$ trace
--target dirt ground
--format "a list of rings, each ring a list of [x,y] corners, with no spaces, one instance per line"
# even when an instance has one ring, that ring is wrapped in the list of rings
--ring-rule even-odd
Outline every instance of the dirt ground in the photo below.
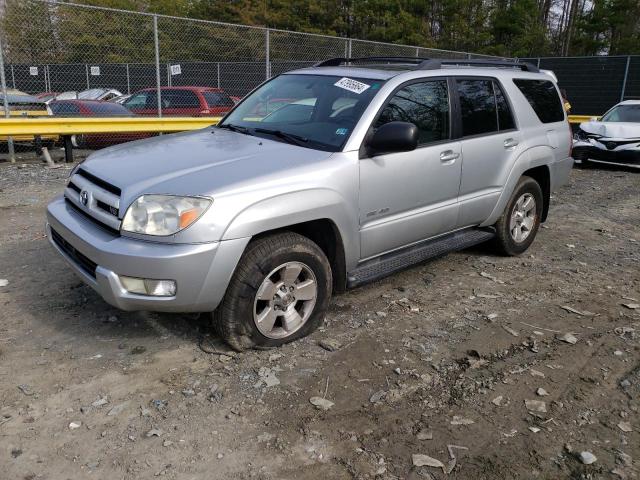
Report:
[[[9,280],[0,290],[0,479],[146,479],[160,476],[171,479],[629,479],[640,478],[640,172],[597,168],[573,171],[570,184],[554,194],[550,215],[529,252],[518,258],[501,258],[482,247],[447,256],[334,298],[324,328],[304,340],[277,350],[232,353],[211,336],[207,316],[120,312],[104,303],[89,287],[84,286],[47,243],[43,233],[45,204],[61,191],[70,168],[49,170],[36,160],[14,165],[0,162],[0,279]],[[321,397],[333,403],[327,411],[310,404],[310,397]],[[580,458],[587,451],[598,459],[587,466]]]

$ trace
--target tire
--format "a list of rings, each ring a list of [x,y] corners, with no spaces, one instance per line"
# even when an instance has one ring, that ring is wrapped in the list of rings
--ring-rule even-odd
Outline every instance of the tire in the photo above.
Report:
[[[310,334],[322,324],[332,292],[332,276],[330,264],[323,251],[308,238],[292,232],[285,232],[262,237],[250,243],[240,260],[221,303],[213,314],[213,323],[216,333],[237,352],[250,348],[274,348],[298,339]]]
[[[516,256],[526,251],[533,242],[539,229],[544,202],[541,187],[532,177],[522,176],[519,181],[503,213],[494,226],[496,231],[495,246],[498,252],[507,256]],[[533,201],[532,210],[528,210],[531,206],[530,201]]]

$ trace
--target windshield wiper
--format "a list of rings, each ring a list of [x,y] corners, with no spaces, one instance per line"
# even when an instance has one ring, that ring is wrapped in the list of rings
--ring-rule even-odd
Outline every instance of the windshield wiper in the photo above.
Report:
[[[245,127],[237,125],[226,123],[228,124],[219,125],[218,128],[222,128],[231,130],[232,131],[241,133],[245,134],[249,134],[249,129]]]
[[[280,130],[276,130],[261,128],[255,128],[253,132],[259,133],[263,133],[272,135],[282,139],[286,141],[291,144],[299,146],[303,146],[309,142],[309,139],[301,136],[284,132]]]

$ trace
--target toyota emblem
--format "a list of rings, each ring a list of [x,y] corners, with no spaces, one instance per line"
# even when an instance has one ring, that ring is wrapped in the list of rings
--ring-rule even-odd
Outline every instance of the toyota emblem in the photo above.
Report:
[[[89,197],[88,193],[86,190],[82,190],[80,194],[80,199],[81,203],[85,206],[87,206]]]

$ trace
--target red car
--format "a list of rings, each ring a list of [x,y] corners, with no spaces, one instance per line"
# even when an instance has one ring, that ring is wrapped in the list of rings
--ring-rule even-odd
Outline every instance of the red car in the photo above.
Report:
[[[133,116],[132,112],[122,105],[116,103],[98,100],[53,100],[49,105],[52,111],[53,115],[59,116],[78,117],[89,116],[108,117],[112,116],[125,117],[129,117]],[[73,145],[80,148],[96,149],[149,137],[153,135],[149,133],[131,133],[124,132],[120,133],[85,134],[72,136]]]
[[[230,111],[239,99],[230,96],[221,89],[217,88],[190,86],[181,86],[179,87],[161,87],[162,114],[168,116],[221,116]],[[157,88],[147,88],[135,93],[122,104],[137,115],[158,115],[157,96]]]

